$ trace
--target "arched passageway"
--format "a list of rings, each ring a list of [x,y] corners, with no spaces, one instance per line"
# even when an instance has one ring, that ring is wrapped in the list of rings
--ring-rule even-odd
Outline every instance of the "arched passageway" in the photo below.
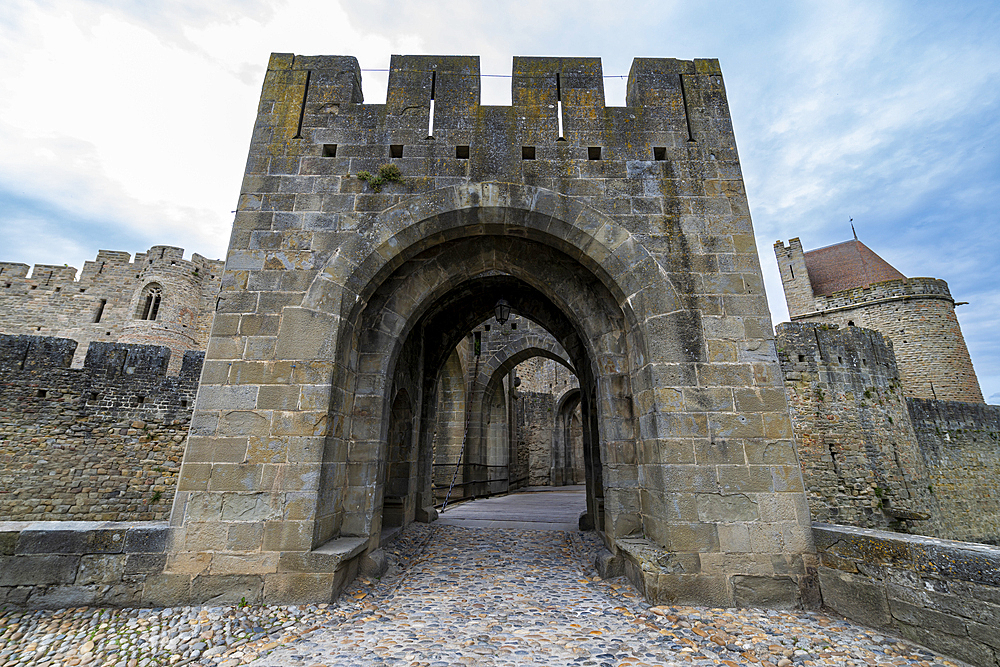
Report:
[[[600,462],[604,456],[601,437],[607,442],[615,435],[606,429],[612,424],[633,431],[635,425],[613,413],[599,421],[600,411],[611,411],[613,392],[609,392],[602,407],[599,384],[611,381],[592,359],[600,357],[625,359],[627,354],[620,344],[624,340],[625,324],[620,308],[596,279],[560,251],[536,242],[492,236],[452,240],[422,253],[396,270],[359,316],[358,358],[376,366],[398,391],[404,388],[423,397],[415,429],[422,447],[411,481],[413,514],[405,515],[404,521],[430,515],[434,500],[430,487],[433,437],[437,405],[437,382],[458,341],[491,313],[498,298],[507,298],[517,313],[540,324],[558,339],[589,390],[581,404],[589,427],[584,435],[585,457],[590,461],[588,511],[600,525],[604,494]],[[329,498],[331,514],[342,517],[341,534],[345,528],[376,540],[378,509],[372,501],[387,481],[378,478],[374,487],[355,485],[320,493],[320,498]],[[481,422],[465,447],[463,481],[489,485],[485,467],[502,455],[489,449],[489,431]],[[371,394],[354,393],[355,415],[360,401],[374,417],[387,400],[384,388],[373,385]],[[359,449],[376,455],[370,460],[352,460],[348,451],[348,466],[379,476],[380,451]],[[495,369],[492,377],[501,377],[521,359],[515,354]],[[481,404],[500,417],[494,405],[495,382],[492,391],[486,391]],[[415,286],[426,288],[429,271],[437,275],[439,288],[415,293]],[[413,304],[409,320],[401,320],[401,304]],[[441,274],[441,266],[448,266],[464,280]],[[623,391],[615,407],[630,399],[630,392]],[[383,334],[389,322],[399,327],[388,336]],[[628,377],[619,380],[619,391],[629,388]],[[576,296],[575,308],[568,307],[565,296]],[[334,479],[327,475],[320,483]]]
[[[552,444],[551,484],[557,486],[579,484],[584,478],[585,472],[583,466],[583,436],[581,410],[581,391],[577,387],[564,393],[556,404]]]

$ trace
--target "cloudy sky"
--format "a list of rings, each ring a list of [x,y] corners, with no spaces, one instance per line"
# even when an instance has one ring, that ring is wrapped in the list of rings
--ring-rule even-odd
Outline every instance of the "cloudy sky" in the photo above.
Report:
[[[758,2],[605,1],[339,0],[2,0],[0,38],[0,260],[80,266],[101,248],[137,252],[156,244],[177,245],[213,258],[224,256],[262,79],[270,52],[356,55],[365,69],[386,68],[392,53],[480,54],[483,73],[509,74],[512,55],[602,56],[606,75],[627,75],[633,56],[721,59],[774,321],[788,319],[771,244],[798,235],[807,250],[849,239],[851,217],[862,240],[907,276],[932,276],[947,280],[957,300],[971,302],[958,311],[987,402],[1000,403],[1000,338],[996,326],[1000,292],[1000,8],[996,2],[880,2],[873,0]],[[484,79],[483,103],[510,104],[509,79]],[[373,72],[363,78],[366,102],[384,102],[386,75]],[[624,104],[624,78],[607,78],[607,104]]]

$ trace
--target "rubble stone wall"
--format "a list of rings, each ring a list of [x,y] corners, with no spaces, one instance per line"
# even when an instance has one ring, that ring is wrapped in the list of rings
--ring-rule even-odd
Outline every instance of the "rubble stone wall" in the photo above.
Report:
[[[831,325],[787,323],[777,326],[777,343],[790,407],[795,438],[813,520],[839,524],[916,533],[950,539],[991,544],[1000,544],[1000,405],[917,399],[904,396],[892,345],[879,332],[855,327],[839,329]]]
[[[179,376],[166,375],[171,353],[166,347],[101,343],[91,343],[82,369],[69,368],[77,346],[73,340],[0,334],[0,520],[39,521],[163,521],[169,515],[198,384],[204,353],[186,352]]]
[[[871,528],[891,528],[936,533],[934,522],[926,521],[933,513],[926,472],[910,419],[891,345],[876,331],[851,326],[843,330],[827,325],[787,323],[777,326],[777,344],[782,365],[797,446],[813,520]]]
[[[553,430],[555,426],[555,404],[553,395],[548,393],[518,391],[517,395],[519,403],[517,433],[519,449],[523,446],[527,452],[529,486],[546,486],[550,484],[551,464],[553,440]]]
[[[928,471],[928,488],[933,492],[940,525],[945,526],[944,535],[952,539],[1000,545],[1000,406],[961,402],[908,399],[907,403],[915,432]]]

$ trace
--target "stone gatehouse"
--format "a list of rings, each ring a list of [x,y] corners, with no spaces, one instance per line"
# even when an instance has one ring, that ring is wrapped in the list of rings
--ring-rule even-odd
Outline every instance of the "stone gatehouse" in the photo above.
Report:
[[[623,569],[650,598],[718,604],[800,604],[815,599],[815,561],[809,519],[722,77],[715,60],[635,59],[625,107],[606,107],[599,58],[514,58],[511,107],[480,105],[477,57],[393,56],[386,105],[363,104],[359,64],[353,57],[274,54],[268,68],[174,506],[168,562],[154,587],[179,599],[198,599],[223,585],[269,601],[327,600],[379,546],[387,526],[435,519],[431,481],[441,371],[461,341],[489,319],[499,299],[552,335],[577,376],[588,517],[607,543],[606,568]],[[468,433],[468,482],[492,459],[490,431],[482,422]]]

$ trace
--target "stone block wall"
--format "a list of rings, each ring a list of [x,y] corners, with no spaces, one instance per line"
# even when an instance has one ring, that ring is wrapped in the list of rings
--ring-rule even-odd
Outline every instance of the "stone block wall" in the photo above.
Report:
[[[198,384],[204,353],[186,352],[179,376],[166,375],[171,355],[166,347],[100,343],[91,343],[83,368],[69,368],[77,346],[73,340],[40,337],[0,335],[0,490],[0,520],[64,521],[75,520],[122,521],[162,520],[168,518]]]
[[[928,486],[933,494],[939,524],[944,527],[942,534],[952,539],[1000,545],[1000,406],[961,402],[908,399],[909,412],[928,475]]]
[[[876,331],[853,327],[842,330],[830,325],[784,323],[777,326],[777,341],[797,446],[813,519],[869,528],[890,528],[937,534],[938,528],[924,463],[916,442],[891,345]]]
[[[651,596],[731,605],[738,576],[776,577],[789,600],[809,589],[810,528],[721,68],[715,60],[635,59],[623,108],[604,105],[602,63],[594,58],[514,58],[511,106],[480,106],[477,57],[393,56],[385,105],[362,103],[359,65],[353,57],[274,54],[267,69],[172,522],[178,527],[177,557],[263,569],[321,548],[328,540],[359,536],[378,548],[391,389],[416,378],[422,382],[405,388],[418,406],[417,440],[424,449],[432,440],[424,390],[461,339],[483,322],[500,296],[559,340],[581,381],[589,513],[613,550],[618,539],[642,532],[666,551],[684,554],[684,568],[665,567],[648,573]],[[253,494],[263,508],[246,527],[224,511],[231,494]],[[383,168],[401,177],[378,188],[360,175]],[[417,507],[426,507],[430,484],[415,489]],[[417,463],[433,459],[422,449]]]
[[[824,604],[853,620],[898,633],[908,639],[979,667],[998,667],[1000,661],[1000,548],[932,538],[816,523],[813,532],[820,559],[819,576]]]
[[[93,522],[81,521],[57,523],[52,522],[0,521],[0,602],[31,608],[60,608],[95,605],[131,607],[142,606],[147,577],[162,572],[165,562],[169,528],[166,523]],[[155,605],[159,602],[155,578],[150,578],[149,603]]]
[[[524,449],[527,466],[528,486],[544,486],[550,484],[551,456],[553,441],[553,430],[555,426],[555,403],[553,395],[549,393],[517,391],[517,425],[516,435],[519,454]]]
[[[183,248],[154,246],[144,253],[137,253],[133,260],[127,252],[99,250],[96,260],[86,262],[77,280],[75,267],[35,265],[30,273],[27,264],[0,262],[0,333],[69,338],[79,342],[73,366],[81,367],[91,341],[111,343],[117,342],[168,346],[173,353],[171,371],[178,372],[185,351],[206,349],[224,263],[195,254],[185,261]],[[161,299],[155,319],[142,319],[144,288],[159,286]]]

